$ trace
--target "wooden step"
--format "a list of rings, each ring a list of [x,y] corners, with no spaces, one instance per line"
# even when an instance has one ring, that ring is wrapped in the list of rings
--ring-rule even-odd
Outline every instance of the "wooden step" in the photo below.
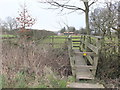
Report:
[[[95,69],[96,67],[95,66],[91,66],[90,64],[90,66],[86,65],[74,65],[73,69],[74,68],[77,69],[75,68],[82,69],[86,68],[91,69]]]
[[[75,52],[76,55],[83,55],[84,57],[85,53],[87,55],[96,55],[96,53],[92,52],[82,52],[78,51],[80,52]]]
[[[74,53],[79,52],[81,51],[78,49],[73,49]]]
[[[78,80],[83,79],[81,80],[86,79],[84,80],[89,79],[94,79],[94,75],[93,77],[92,73],[89,68],[81,67],[76,67],[75,71],[76,69],[76,80]],[[85,60],[82,55],[77,56],[79,55],[75,56],[75,66],[87,66],[87,64]],[[74,50],[74,52],[80,51],[78,50]]]
[[[75,65],[87,65],[86,61],[85,60],[82,55],[78,55],[80,56],[75,56]]]
[[[91,72],[90,72],[83,70],[78,71],[80,72],[77,71],[76,75],[76,79],[77,81],[82,80],[90,80],[94,79],[94,77]]]
[[[72,37],[72,39],[80,39],[80,37]]]
[[[81,47],[79,46],[72,46],[75,47]]]
[[[71,42],[82,42],[79,40],[74,40]]]
[[[98,89],[96,88],[102,88],[100,89],[105,88],[102,84],[96,83],[98,84],[85,83],[79,83],[73,82],[75,83],[71,83],[66,86],[69,88],[94,88]]]
[[[76,44],[80,45],[80,42],[74,42],[71,44]]]

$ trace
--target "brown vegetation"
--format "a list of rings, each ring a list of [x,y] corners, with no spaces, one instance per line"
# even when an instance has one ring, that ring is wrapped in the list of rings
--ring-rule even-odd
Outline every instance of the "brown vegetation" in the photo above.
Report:
[[[14,87],[14,83],[15,85],[16,81],[14,81],[14,79],[18,72],[19,73],[26,73],[29,77],[33,77],[34,79],[35,80],[39,78],[40,76],[44,76],[43,70],[45,66],[50,67],[51,67],[53,71],[57,74],[62,76],[66,76],[71,74],[71,72],[69,64],[69,59],[67,49],[65,49],[65,47],[57,49],[52,48],[51,46],[47,45],[42,46],[34,44],[28,42],[24,42],[24,44],[20,43],[18,45],[18,43],[16,44],[9,41],[9,42],[4,41],[2,44],[2,62],[3,66],[2,71],[3,74],[6,78],[7,83],[6,87]],[[26,75],[26,79],[28,78]]]

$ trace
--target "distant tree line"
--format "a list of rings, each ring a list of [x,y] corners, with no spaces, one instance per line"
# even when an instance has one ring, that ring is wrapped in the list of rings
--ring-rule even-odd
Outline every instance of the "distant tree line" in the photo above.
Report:
[[[74,34],[85,34],[86,35],[87,34],[87,30],[85,28],[81,28],[78,30],[74,29],[76,28],[71,26],[67,28],[63,27],[59,32],[61,33],[68,32],[74,32]]]
[[[89,17],[90,15],[89,20],[90,18],[89,22],[90,30],[90,34],[95,35],[103,36],[103,37],[107,35],[107,36],[111,37],[113,35],[111,34],[117,35],[117,30],[114,29],[114,27],[117,27],[118,13],[117,15],[118,11],[118,2],[113,3],[111,2],[107,2],[103,5],[105,5],[105,7],[99,7],[95,8],[92,12],[91,10]],[[78,30],[75,29],[75,27],[68,27],[70,28],[66,27],[68,28],[63,27],[60,31],[62,33],[66,31],[67,31],[71,32],[70,31],[81,34],[87,34],[87,32],[86,28],[81,28]]]

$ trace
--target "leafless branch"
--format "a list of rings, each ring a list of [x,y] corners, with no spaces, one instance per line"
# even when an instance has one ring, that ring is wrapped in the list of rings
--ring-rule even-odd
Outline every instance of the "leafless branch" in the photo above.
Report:
[[[93,2],[89,4],[89,7],[95,3],[96,2]]]
[[[67,9],[76,10],[81,10],[85,12],[85,10],[79,7],[72,5],[67,5],[67,3],[71,0],[69,0],[65,3],[64,4],[60,4],[60,3],[53,0],[52,1],[40,2],[41,3],[46,3],[56,7],[59,7]]]

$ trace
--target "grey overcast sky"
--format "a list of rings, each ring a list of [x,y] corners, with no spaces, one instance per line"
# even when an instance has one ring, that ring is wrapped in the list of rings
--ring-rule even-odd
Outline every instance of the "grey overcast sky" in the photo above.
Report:
[[[18,11],[20,11],[21,10],[20,5],[23,5],[25,1],[26,2],[28,9],[29,12],[32,17],[36,18],[36,20],[37,20],[35,24],[32,28],[37,29],[44,29],[53,31],[57,31],[61,29],[61,28],[65,26],[64,22],[65,23],[70,26],[74,26],[76,29],[80,29],[82,26],[84,29],[85,25],[85,20],[84,13],[80,12],[76,12],[69,14],[64,14],[66,15],[57,14],[61,11],[55,10],[49,10],[43,9],[43,7],[47,7],[47,5],[44,5],[37,2],[38,1],[40,0],[0,0],[0,19],[4,20],[9,16],[14,18],[18,16]],[[78,2],[78,0],[70,0],[73,2],[70,2],[77,5],[79,4],[83,8],[84,8],[83,4],[81,3],[83,2],[79,3]],[[100,0],[100,2],[97,4],[93,5],[95,6],[90,9],[92,9],[99,6],[99,3],[101,2],[104,2],[104,0]],[[67,12],[67,11],[66,9],[63,13]],[[113,0],[114,1],[119,1],[117,0]],[[107,1],[111,1],[111,0],[107,0]]]

